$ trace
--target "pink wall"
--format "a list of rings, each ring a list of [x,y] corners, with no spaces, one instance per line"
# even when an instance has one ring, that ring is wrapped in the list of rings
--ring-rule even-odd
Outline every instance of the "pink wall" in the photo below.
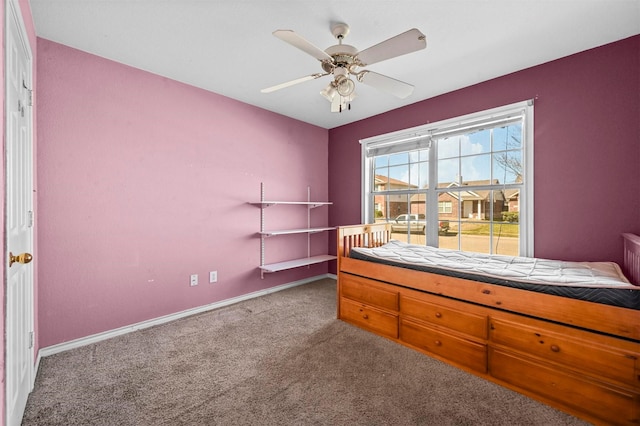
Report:
[[[535,181],[535,256],[571,260],[613,260],[622,263],[622,242],[620,234],[624,232],[640,233],[640,75],[640,35],[417,103],[385,114],[333,129],[329,133],[329,193],[337,208],[330,210],[330,224],[342,225],[360,223],[360,139],[529,99],[535,98]]]
[[[328,272],[326,264],[268,275],[261,281],[259,270],[260,240],[256,237],[260,224],[260,209],[247,203],[260,200],[260,183],[264,181],[268,199],[307,200],[307,185],[311,186],[312,199],[327,199],[328,131],[198,89],[42,39],[38,39],[39,206],[39,279],[40,347],[44,347]],[[306,236],[277,237],[267,240],[267,262],[306,256]],[[271,228],[306,227],[306,208],[280,206],[267,209],[267,225]],[[312,255],[327,251],[328,235],[312,235]],[[314,225],[327,225],[328,207],[314,210]],[[218,270],[218,284],[208,284],[208,272]],[[200,285],[189,287],[189,275],[199,273]]]

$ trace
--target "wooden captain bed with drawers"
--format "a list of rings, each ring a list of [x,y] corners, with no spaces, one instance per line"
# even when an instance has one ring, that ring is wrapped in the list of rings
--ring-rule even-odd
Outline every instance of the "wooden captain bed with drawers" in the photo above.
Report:
[[[530,282],[528,268],[538,269],[537,259],[497,256],[504,263],[515,264],[516,271],[504,278],[493,270],[477,272],[474,266],[489,264],[487,260],[463,257],[465,253],[417,246],[418,250],[436,252],[435,260],[424,263],[419,253],[416,267],[411,245],[392,240],[389,225],[381,223],[340,227],[338,233],[338,318],[431,356],[596,424],[640,425],[640,285],[640,261],[640,237],[624,233],[624,276],[618,266],[610,262],[586,263],[552,261],[548,264],[540,263],[544,282]],[[565,270],[577,274],[577,279],[560,273],[557,279],[561,285],[553,284],[553,273]],[[603,266],[602,278],[590,278],[590,273],[598,274]],[[457,262],[463,265],[462,272],[451,266]]]

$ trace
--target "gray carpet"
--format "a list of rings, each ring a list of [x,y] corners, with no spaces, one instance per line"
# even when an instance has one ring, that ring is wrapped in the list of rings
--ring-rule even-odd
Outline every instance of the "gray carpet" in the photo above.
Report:
[[[29,397],[23,425],[380,425],[585,425],[580,420],[407,348],[337,320],[335,280],[326,279],[315,282],[51,356],[42,360],[33,393]]]

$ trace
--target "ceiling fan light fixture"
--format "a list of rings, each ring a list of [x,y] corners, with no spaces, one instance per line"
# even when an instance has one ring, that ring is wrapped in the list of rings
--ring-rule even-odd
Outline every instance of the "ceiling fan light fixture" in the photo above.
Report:
[[[336,78],[337,87],[337,91],[341,96],[346,97],[350,95],[354,92],[355,88],[355,83],[350,79],[344,76]]]
[[[334,82],[332,81],[329,85],[320,92],[320,94],[324,97],[330,102],[332,102],[335,97],[336,97],[337,91],[336,87],[334,86]]]

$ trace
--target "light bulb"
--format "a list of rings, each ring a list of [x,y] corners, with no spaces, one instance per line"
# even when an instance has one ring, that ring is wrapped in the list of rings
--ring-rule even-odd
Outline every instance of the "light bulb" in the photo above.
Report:
[[[355,88],[355,84],[352,80],[345,77],[338,83],[337,90],[340,95],[344,97],[348,96],[352,94]]]

